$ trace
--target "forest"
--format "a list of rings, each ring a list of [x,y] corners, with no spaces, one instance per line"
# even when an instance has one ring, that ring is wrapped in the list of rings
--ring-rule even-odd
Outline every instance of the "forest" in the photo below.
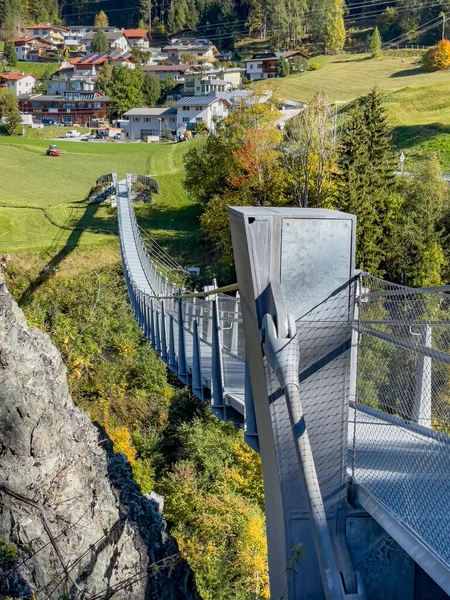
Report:
[[[149,27],[155,33],[173,33],[183,28],[195,28],[202,36],[210,39],[221,49],[233,48],[236,41],[247,36],[266,40],[276,49],[286,49],[306,44],[320,51],[334,52],[341,49],[335,40],[350,42],[352,36],[368,27],[378,25],[383,41],[388,41],[406,32],[419,32],[417,42],[428,45],[434,43],[440,33],[436,28],[427,30],[426,24],[450,8],[447,0],[394,0],[387,2],[376,0],[264,0],[131,0],[127,3],[123,0],[19,0],[0,0],[0,27],[3,40],[18,32],[25,24],[48,22],[70,25],[94,24],[95,15],[102,9],[106,14],[110,25],[127,28],[141,26]]]

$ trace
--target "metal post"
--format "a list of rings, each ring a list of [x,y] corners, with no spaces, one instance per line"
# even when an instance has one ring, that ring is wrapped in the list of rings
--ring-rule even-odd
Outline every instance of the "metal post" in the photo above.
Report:
[[[166,363],[168,356],[167,352],[166,329],[166,323],[165,306],[164,301],[161,301],[161,357]]]
[[[432,361],[431,357],[426,356],[418,350],[418,358],[414,404],[412,420],[421,425],[431,428],[432,424],[432,415],[431,411],[432,399]],[[420,344],[429,348],[432,346],[432,328],[428,325],[421,326],[420,337]]]
[[[159,354],[161,353],[161,349],[160,330],[159,311],[157,309],[155,312],[155,349],[158,355]]]
[[[146,337],[148,341],[150,341],[151,331],[151,321],[150,304],[151,300],[149,300],[148,302],[147,300],[146,311],[146,318],[145,316],[146,322]]]
[[[152,347],[155,348],[155,333],[154,312],[154,302],[152,298],[150,301],[150,342]]]
[[[247,358],[245,364],[245,409],[244,432],[244,438],[246,443],[254,450],[259,453],[260,452],[255,411],[249,371]]]
[[[193,326],[193,359],[192,382],[192,390],[194,394],[198,397],[203,400],[203,387],[201,367],[201,356],[200,343],[198,331],[198,326],[197,319],[194,319]]]
[[[232,353],[237,355],[238,353],[239,326],[239,305],[240,299],[239,292],[236,292],[236,296],[234,306],[234,314],[232,323],[231,328],[232,328],[231,335],[231,347],[230,349]]]
[[[186,364],[185,343],[184,330],[183,307],[182,301],[180,298],[178,301],[178,325],[179,329],[178,344],[178,376],[181,381],[186,384],[188,379],[187,368]],[[182,294],[181,287],[179,292],[180,296]]]
[[[169,316],[169,360],[168,364],[171,369],[175,372],[177,371],[176,357],[175,352],[174,325],[174,321],[173,316],[171,313]]]
[[[222,420],[227,421],[227,415],[224,394],[224,380],[221,331],[219,317],[218,301],[216,296],[212,301],[212,389],[212,410],[215,415]]]

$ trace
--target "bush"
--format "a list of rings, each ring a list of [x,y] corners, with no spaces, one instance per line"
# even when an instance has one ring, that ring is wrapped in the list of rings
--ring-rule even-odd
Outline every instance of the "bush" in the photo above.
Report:
[[[312,63],[308,64],[308,71],[314,71],[319,69],[320,67],[321,66],[317,63]]]
[[[436,71],[445,69],[450,66],[450,42],[447,40],[440,40],[437,44],[425,52],[422,59],[422,64],[425,69],[429,71]]]

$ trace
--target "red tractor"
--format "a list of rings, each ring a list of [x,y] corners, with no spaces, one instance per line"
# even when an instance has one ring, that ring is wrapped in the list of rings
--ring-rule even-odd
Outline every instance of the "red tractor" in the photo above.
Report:
[[[56,145],[50,145],[47,150],[46,153],[47,156],[53,156],[57,157],[61,156],[61,152]]]

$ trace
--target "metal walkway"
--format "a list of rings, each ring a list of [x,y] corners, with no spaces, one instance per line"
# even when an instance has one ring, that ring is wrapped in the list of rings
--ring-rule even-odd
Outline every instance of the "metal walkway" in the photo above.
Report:
[[[450,595],[450,436],[437,430],[450,431],[450,406],[442,387],[435,389],[435,382],[450,377],[450,354],[445,347],[433,351],[423,336],[411,343],[411,321],[422,327],[424,316],[431,321],[430,311],[437,301],[434,295],[420,314],[411,312],[411,306],[418,307],[418,295],[407,289],[386,284],[390,289],[370,289],[372,301],[360,307],[359,321],[369,323],[358,341],[358,392],[354,394],[349,414],[347,471],[356,488],[356,499],[441,587]],[[117,203],[122,259],[130,300],[140,327],[160,357],[199,398],[210,401],[213,412],[221,419],[245,422],[246,440],[258,451],[257,435],[251,406],[245,404],[245,352],[242,323],[238,297],[213,294],[210,299],[195,297],[176,300],[178,289],[171,276],[177,273],[177,264],[158,247],[152,255],[138,226],[130,198],[131,182],[129,178],[117,185]],[[394,336],[386,334],[393,313],[392,294],[398,307],[400,293],[404,322],[393,326]],[[440,298],[439,320],[450,325],[450,301]],[[390,382],[384,362],[389,364],[390,376],[400,383],[397,390]],[[442,331],[436,338],[442,345]],[[440,427],[431,427],[437,419]]]

